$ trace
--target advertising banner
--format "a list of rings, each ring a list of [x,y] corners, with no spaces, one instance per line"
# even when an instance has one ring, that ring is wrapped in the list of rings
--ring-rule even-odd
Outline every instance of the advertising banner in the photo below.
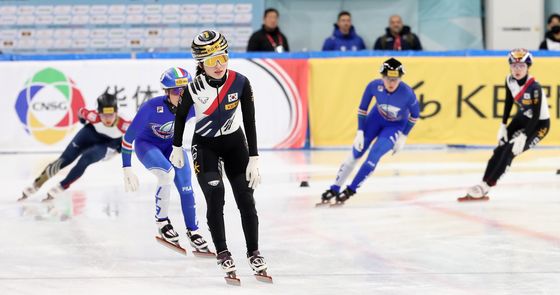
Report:
[[[49,151],[61,151],[81,126],[76,115],[79,108],[84,107],[91,109],[96,108],[96,98],[109,87],[110,91],[117,91],[119,100],[119,111],[125,118],[132,119],[138,106],[148,99],[163,94],[159,81],[160,76],[167,68],[179,66],[194,74],[195,64],[192,59],[153,59],[148,60],[92,60],[0,62],[0,82],[2,80],[3,98],[0,102],[0,122],[7,127],[0,137],[0,151],[20,152]],[[307,127],[307,60],[232,59],[229,64],[230,68],[248,77],[251,83],[255,99],[258,140],[260,148],[300,148],[304,146]],[[192,128],[183,136],[188,142],[192,138]]]
[[[421,117],[409,136],[408,143],[432,144],[485,145],[496,145],[496,134],[502,117],[506,92],[504,83],[509,70],[507,59],[502,57],[403,57],[398,59],[404,64],[406,73],[402,80],[414,89],[421,106]],[[350,145],[357,130],[357,110],[365,87],[371,80],[380,78],[379,69],[382,63],[387,57],[363,58],[310,59],[310,124],[311,144],[315,147]],[[547,97],[551,119],[550,132],[541,144],[546,145],[560,145],[560,133],[556,127],[560,117],[560,84],[559,75],[560,61],[556,58],[534,58],[534,65],[528,70],[542,86]],[[517,112],[515,107],[511,111],[512,116]]]

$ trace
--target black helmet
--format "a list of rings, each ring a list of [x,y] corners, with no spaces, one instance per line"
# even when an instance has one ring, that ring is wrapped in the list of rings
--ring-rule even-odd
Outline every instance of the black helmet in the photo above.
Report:
[[[212,30],[206,30],[194,37],[191,47],[192,55],[197,61],[201,61],[205,58],[214,55],[225,53],[227,52],[228,45],[227,41],[224,36],[220,33],[216,31]]]
[[[380,69],[380,73],[384,76],[392,77],[392,78],[396,77],[400,77],[405,74],[404,66],[403,66],[401,62],[394,58],[391,58],[385,61],[384,61]]]
[[[118,100],[116,96],[107,92],[102,93],[97,99],[97,101],[98,105],[97,110],[99,114],[112,114],[117,112],[118,110]]]

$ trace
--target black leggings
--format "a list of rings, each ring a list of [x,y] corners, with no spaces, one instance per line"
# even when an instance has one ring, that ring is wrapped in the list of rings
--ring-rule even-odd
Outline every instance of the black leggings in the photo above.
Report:
[[[248,253],[258,250],[258,218],[253,195],[253,190],[249,188],[245,176],[249,156],[244,133],[240,128],[234,133],[217,137],[203,137],[194,133],[191,150],[193,161],[193,168],[206,199],[207,207],[207,221],[217,253],[227,250],[223,211],[225,194],[220,161],[223,161],[226,175],[232,187],[234,197],[241,215],[241,219]]]
[[[528,124],[528,119],[524,117],[515,117],[507,128],[508,142],[500,141],[499,145],[494,150],[493,155],[488,162],[486,170],[483,179],[489,186],[494,186],[502,175],[503,175],[511,164],[515,156],[512,151],[513,143],[509,143],[510,140],[520,132],[524,132],[524,127]],[[539,121],[535,130],[532,134],[527,134],[527,140],[523,152],[533,147],[537,144],[545,137],[549,130],[550,122],[548,119]]]
[[[70,170],[68,174],[59,184],[65,189],[82,176],[88,166],[101,160],[106,156],[108,147],[120,151],[121,138],[111,138],[103,134],[98,133],[91,124],[86,124],[74,137],[57,160],[49,164],[41,174],[35,181],[36,187],[41,187],[47,180],[55,175],[61,170],[73,162],[80,157],[76,165]]]

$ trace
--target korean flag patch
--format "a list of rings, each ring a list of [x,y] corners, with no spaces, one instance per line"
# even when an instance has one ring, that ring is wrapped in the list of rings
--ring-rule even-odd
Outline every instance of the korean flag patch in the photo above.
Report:
[[[228,94],[228,102],[230,103],[235,101],[238,100],[238,96],[237,92],[235,93]]]

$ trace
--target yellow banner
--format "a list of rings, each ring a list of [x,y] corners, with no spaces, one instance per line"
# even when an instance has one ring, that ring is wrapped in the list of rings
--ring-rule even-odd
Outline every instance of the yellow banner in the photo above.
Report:
[[[492,145],[496,144],[496,136],[503,112],[505,96],[504,79],[510,71],[506,57],[404,57],[399,59],[404,65],[406,73],[403,77],[403,81],[414,88],[421,107],[421,118],[411,132],[408,143],[432,144],[445,144]],[[310,59],[310,74],[309,103],[311,144],[315,147],[349,145],[354,137],[357,127],[357,111],[365,87],[372,80],[380,77],[379,70],[381,64],[387,57],[379,58],[368,58]],[[529,72],[543,87],[548,99],[551,118],[551,130],[541,144],[546,145],[560,145],[560,129],[556,126],[560,116],[559,104],[560,98],[560,60],[556,58],[535,58]],[[513,107],[511,115],[515,115],[517,108]]]

